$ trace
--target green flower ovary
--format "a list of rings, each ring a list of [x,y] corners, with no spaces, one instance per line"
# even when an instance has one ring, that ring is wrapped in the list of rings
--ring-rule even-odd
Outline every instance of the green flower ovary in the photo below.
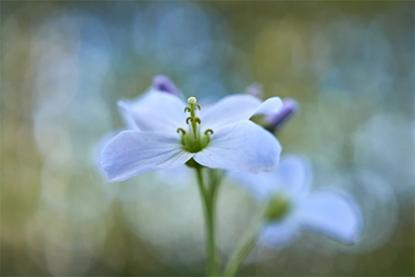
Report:
[[[287,198],[280,194],[279,194],[274,197],[270,199],[266,207],[265,211],[264,216],[267,221],[274,221],[272,222],[280,221],[286,217],[288,215],[292,208],[292,206],[290,202]]]
[[[200,110],[201,108],[197,101],[196,97],[189,97],[188,100],[188,105],[185,109],[185,112],[189,113],[189,117],[186,119],[186,123],[188,126],[188,132],[183,129],[178,127],[177,132],[181,134],[181,142],[183,146],[183,149],[189,152],[193,153],[198,152],[205,148],[210,142],[210,137],[213,133],[212,129],[208,129],[203,132],[200,127],[201,122],[200,118],[196,114],[196,110]]]

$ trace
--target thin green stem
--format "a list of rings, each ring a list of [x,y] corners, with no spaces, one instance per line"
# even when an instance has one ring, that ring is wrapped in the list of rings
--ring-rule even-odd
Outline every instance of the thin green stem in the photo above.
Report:
[[[211,182],[209,187],[206,187],[203,176],[202,166],[196,166],[196,172],[199,189],[202,200],[205,220],[206,238],[206,246],[208,259],[207,268],[207,276],[216,276],[218,271],[217,266],[217,253],[215,239],[215,216],[216,196],[216,192],[218,185],[216,181],[214,187]]]
[[[225,277],[230,277],[235,276],[241,263],[242,263],[254,248],[256,244],[258,231],[258,227],[256,225],[255,228],[248,233],[241,241],[237,248],[236,249],[232,254],[225,268],[223,275]]]

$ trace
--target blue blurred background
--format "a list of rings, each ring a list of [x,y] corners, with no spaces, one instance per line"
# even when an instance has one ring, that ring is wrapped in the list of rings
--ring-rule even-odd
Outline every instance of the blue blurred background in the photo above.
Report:
[[[97,170],[94,159],[98,144],[104,136],[124,127],[116,106],[117,99],[134,97],[150,86],[154,74],[162,73],[170,76],[187,97],[193,95],[210,102],[231,93],[243,92],[252,82],[261,82],[266,97],[274,95],[298,99],[300,111],[278,135],[284,152],[305,155],[312,161],[315,187],[339,187],[352,194],[361,207],[366,222],[360,242],[353,246],[343,246],[317,234],[305,232],[301,239],[280,250],[258,247],[240,272],[244,275],[368,275],[409,276],[414,274],[414,188],[415,184],[414,121],[414,2],[315,1],[207,2],[95,2],[19,1],[1,2],[0,51],[1,62],[0,105],[1,137],[0,153],[1,209],[0,219],[1,275],[181,275],[200,275],[204,271],[203,222],[200,204],[193,177],[185,171],[145,175],[124,183],[107,184]],[[221,256],[227,257],[254,214],[255,204],[243,188],[227,181],[222,189],[219,201],[219,237]]]

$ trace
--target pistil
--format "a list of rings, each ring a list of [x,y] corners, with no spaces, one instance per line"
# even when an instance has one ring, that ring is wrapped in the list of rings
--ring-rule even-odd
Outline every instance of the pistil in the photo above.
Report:
[[[189,132],[187,132],[182,128],[178,128],[177,131],[181,136],[181,142],[185,150],[192,153],[198,152],[205,148],[208,144],[210,142],[210,138],[213,134],[213,130],[209,129],[205,130],[202,134],[201,126],[200,128],[201,122],[200,118],[197,115],[197,110],[201,111],[201,108],[197,101],[196,97],[189,97],[187,102],[188,104],[184,112],[189,113],[189,117],[187,117],[186,122],[188,126]]]

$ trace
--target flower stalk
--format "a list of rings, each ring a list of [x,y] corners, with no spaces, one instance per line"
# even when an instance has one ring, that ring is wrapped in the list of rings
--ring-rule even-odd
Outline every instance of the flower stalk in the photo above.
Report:
[[[197,181],[200,195],[201,197],[205,221],[206,242],[207,260],[207,276],[218,276],[218,258],[216,244],[216,230],[215,226],[216,202],[217,191],[220,183],[218,178],[214,177],[214,173],[210,174],[209,186],[207,186],[204,180],[203,167],[199,165],[194,166],[196,173]]]
[[[257,239],[260,226],[258,223],[253,229],[248,231],[246,235],[241,239],[240,243],[232,254],[227,264],[223,273],[223,277],[233,277],[237,273],[238,269],[242,263],[256,246]]]

